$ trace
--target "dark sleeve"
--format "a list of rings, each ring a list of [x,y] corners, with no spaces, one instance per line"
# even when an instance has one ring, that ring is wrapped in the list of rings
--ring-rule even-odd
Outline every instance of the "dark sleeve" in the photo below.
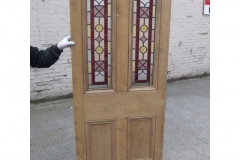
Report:
[[[52,46],[48,48],[45,50],[40,50],[36,47],[34,47],[30,46],[30,65],[31,67],[44,68],[48,68],[56,62],[59,58],[59,55],[60,57],[62,51],[58,49],[56,45],[52,45]]]

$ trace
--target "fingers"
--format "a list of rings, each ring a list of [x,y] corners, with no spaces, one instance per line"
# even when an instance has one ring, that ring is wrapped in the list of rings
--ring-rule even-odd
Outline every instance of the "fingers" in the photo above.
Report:
[[[70,47],[76,43],[73,41],[71,41],[71,36],[70,35],[66,37],[60,42],[59,42],[57,46],[59,47],[57,48],[63,49],[69,47]]]
[[[75,42],[71,41],[69,43],[68,41],[68,46],[71,46],[75,44]]]
[[[71,36],[70,35],[65,38],[67,41],[71,41]]]

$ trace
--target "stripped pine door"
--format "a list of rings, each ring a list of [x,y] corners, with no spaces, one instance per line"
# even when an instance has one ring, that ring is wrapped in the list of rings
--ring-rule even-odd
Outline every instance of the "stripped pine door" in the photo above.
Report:
[[[166,84],[168,53],[170,16],[171,0],[70,0],[71,34],[72,39],[76,44],[71,48],[72,58],[72,66],[74,109],[76,146],[77,160],[162,160],[162,154],[165,104],[166,100]]]

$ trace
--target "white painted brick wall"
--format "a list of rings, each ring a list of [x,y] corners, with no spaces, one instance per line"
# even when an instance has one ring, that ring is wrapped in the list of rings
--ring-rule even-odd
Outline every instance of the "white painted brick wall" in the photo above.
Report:
[[[170,37],[169,52],[168,79],[181,77],[184,76],[192,76],[205,73],[203,72],[210,72],[210,16],[206,16],[202,14],[203,10],[203,0],[172,0],[171,17]]]
[[[210,30],[210,17],[202,15],[203,4],[202,0],[172,0],[171,26],[170,31],[169,57],[168,76],[169,79],[185,76],[191,76],[201,74],[205,72],[210,72],[210,38],[209,34]],[[30,22],[30,39],[31,45],[38,47],[41,49],[45,49],[50,46],[57,43],[62,39],[70,34],[69,0],[43,0],[30,0],[30,11],[31,15]],[[46,69],[30,68],[30,77],[31,83],[30,88],[31,92],[30,96],[31,100],[60,96],[72,93],[71,57],[69,49],[65,49],[60,58],[54,65]]]

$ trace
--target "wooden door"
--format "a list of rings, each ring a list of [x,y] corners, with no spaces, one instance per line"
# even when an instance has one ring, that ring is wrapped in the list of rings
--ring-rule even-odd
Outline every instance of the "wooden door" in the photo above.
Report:
[[[166,83],[169,39],[170,7],[171,0],[70,0],[71,30],[72,40],[77,43],[72,47],[71,46],[74,107],[76,146],[77,158],[83,160],[162,160],[164,116],[166,97]]]

